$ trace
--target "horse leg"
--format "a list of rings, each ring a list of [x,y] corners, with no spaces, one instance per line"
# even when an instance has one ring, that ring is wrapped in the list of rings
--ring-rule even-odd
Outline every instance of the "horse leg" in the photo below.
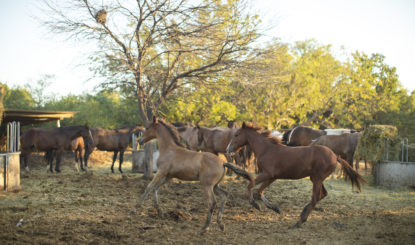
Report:
[[[211,185],[207,185],[203,187],[208,199],[208,212],[205,224],[201,232],[202,234],[207,231],[208,228],[210,224],[212,215],[216,206],[216,199],[214,195],[213,188]]]
[[[29,171],[28,162],[28,158],[30,154],[30,152],[26,152],[22,153],[20,157],[20,161],[23,160],[25,170],[28,171]]]
[[[322,200],[324,198],[328,195],[327,191],[324,186],[324,184],[321,184],[321,186],[320,197],[318,201]]]
[[[159,216],[163,215],[162,214],[162,211],[160,207],[159,208],[158,195],[158,189],[165,183],[169,180],[167,177],[164,177],[159,183],[155,184],[154,189],[154,199],[153,204],[157,211]]]
[[[138,207],[140,206],[147,197],[148,195],[154,188],[158,183],[162,182],[164,178],[166,178],[167,173],[163,173],[166,171],[161,171],[161,169],[160,169],[152,180],[147,186],[144,192],[140,198],[138,203],[137,206]]]
[[[224,226],[221,221],[222,216],[226,202],[228,193],[222,189],[217,185],[215,185],[213,190],[214,190],[215,193],[221,197],[220,206],[220,208],[217,217],[217,222],[221,230],[224,231]]]
[[[85,150],[84,158],[85,168],[87,168],[88,162],[89,157],[93,150],[93,149],[90,150],[88,149]]]
[[[261,199],[268,208],[271,209],[276,212],[280,214],[280,211],[278,207],[270,203],[266,198],[263,193],[266,188],[276,180],[274,179],[268,179],[263,182],[258,191],[258,195],[259,194]]]
[[[79,149],[78,152],[78,157],[80,161],[80,167],[82,171],[86,171],[85,170],[83,163],[82,154],[82,149]]]
[[[260,173],[256,178],[254,181],[254,184],[251,184],[251,183],[248,185],[249,201],[252,206],[259,210],[260,210],[260,208],[256,202],[255,202],[254,198],[253,191],[252,191],[256,184],[258,184],[268,179],[268,176],[266,174],[262,173]]]
[[[320,199],[321,201],[322,196],[324,196],[324,192],[322,195],[320,192],[326,189],[323,187],[322,186],[322,182],[320,181],[312,180],[313,182],[313,189],[312,198],[311,202],[306,205],[302,211],[300,217],[300,219],[293,228],[298,228],[305,222],[306,222],[309,215],[316,205],[316,204]],[[327,195],[327,191],[325,194]]]
[[[114,164],[116,160],[118,152],[119,151],[114,151],[113,159],[111,167],[111,172],[114,173]]]
[[[62,153],[63,153],[62,151],[58,151],[56,154],[56,158],[55,171],[58,173],[62,172],[60,170],[60,164],[62,157]],[[52,166],[52,162],[51,160],[51,164]]]
[[[52,174],[53,172],[53,159],[55,156],[55,151],[53,150],[51,150],[49,155],[48,153],[45,154],[48,154],[48,159],[47,159],[49,166],[49,170]]]
[[[123,160],[124,150],[122,150],[120,151],[119,160],[119,172],[122,173],[123,173],[122,170],[122,166]]]

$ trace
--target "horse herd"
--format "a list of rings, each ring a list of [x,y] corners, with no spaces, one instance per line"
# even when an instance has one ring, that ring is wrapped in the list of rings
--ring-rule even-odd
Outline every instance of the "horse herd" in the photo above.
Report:
[[[298,179],[309,177],[313,184],[311,201],[305,206],[295,227],[299,227],[305,222],[317,203],[328,194],[322,182],[333,173],[339,163],[346,178],[360,190],[360,184],[366,181],[352,168],[353,158],[348,156],[355,148],[359,134],[345,134],[340,137],[333,137],[320,130],[316,130],[306,127],[297,127],[285,133],[282,139],[272,136],[271,131],[265,130],[253,124],[243,123],[242,127],[237,127],[232,123],[227,127],[209,128],[198,126],[174,126],[164,120],[154,117],[151,123],[145,128],[138,126],[112,130],[96,128],[89,128],[85,126],[70,126],[53,129],[28,129],[21,135],[21,155],[27,168],[27,159],[30,153],[35,150],[46,152],[45,156],[52,172],[52,160],[56,157],[55,171],[60,172],[59,164],[64,150],[78,151],[77,158],[81,159],[81,169],[84,169],[80,152],[84,148],[84,159],[86,168],[88,159],[95,147],[100,150],[115,151],[111,168],[114,173],[114,163],[119,151],[120,155],[119,171],[122,172],[121,166],[124,152],[130,141],[132,134],[143,133],[139,140],[139,144],[144,144],[153,139],[157,139],[159,152],[157,163],[158,170],[140,198],[136,208],[140,206],[152,191],[154,198],[154,206],[159,214],[163,213],[158,204],[158,188],[172,178],[188,181],[199,181],[206,196],[208,205],[208,211],[205,223],[202,229],[202,233],[208,229],[216,204],[215,194],[220,196],[219,209],[217,216],[217,222],[221,230],[225,230],[221,220],[227,196],[227,192],[219,187],[226,173],[226,168],[249,181],[248,190],[250,204],[257,209],[261,209],[255,201],[253,189],[256,185],[261,184],[257,194],[267,208],[279,213],[279,208],[268,201],[264,194],[265,189],[278,179]],[[258,173],[255,179],[249,172],[232,164],[232,159],[239,161],[246,161],[253,152],[255,156]],[[217,153],[223,153],[227,158],[227,162],[223,162]]]

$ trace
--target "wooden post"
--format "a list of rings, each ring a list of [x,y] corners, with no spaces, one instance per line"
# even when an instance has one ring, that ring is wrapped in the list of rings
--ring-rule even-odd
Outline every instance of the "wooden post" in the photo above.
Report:
[[[153,141],[146,143],[144,147],[145,156],[144,161],[144,174],[143,178],[146,179],[152,179],[153,175],[153,155],[155,144],[154,146],[155,142]]]

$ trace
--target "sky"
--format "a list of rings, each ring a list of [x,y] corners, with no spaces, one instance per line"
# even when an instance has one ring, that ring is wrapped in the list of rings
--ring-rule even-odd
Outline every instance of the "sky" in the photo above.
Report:
[[[343,47],[347,55],[358,50],[367,54],[378,53],[385,55],[385,62],[390,66],[396,67],[402,86],[410,91],[415,90],[415,80],[413,73],[415,66],[415,0],[289,0],[250,0],[251,8],[255,13],[259,14],[265,25],[271,27],[264,32],[267,38],[277,37],[284,42],[293,43],[301,40],[314,39],[323,45],[332,44],[335,51]],[[88,50],[84,43],[76,43],[50,33],[30,16],[40,14],[34,7],[36,0],[0,0],[0,81],[10,86],[23,86],[28,83],[33,85],[44,74],[55,75],[55,79],[51,80],[52,84],[46,89],[45,94],[65,95],[72,94],[92,93],[99,80],[91,79],[94,75],[89,70],[84,58]]]

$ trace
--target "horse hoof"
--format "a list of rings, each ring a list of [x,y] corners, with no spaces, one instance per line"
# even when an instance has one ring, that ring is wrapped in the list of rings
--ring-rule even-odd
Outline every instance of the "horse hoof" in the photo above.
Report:
[[[290,227],[290,229],[296,229],[301,227],[301,223],[297,222],[294,226]]]
[[[261,210],[258,204],[254,201],[252,201],[251,204],[253,207],[260,211],[261,211]]]
[[[205,229],[205,227],[201,230],[200,234],[203,235],[206,233],[209,228],[207,226]]]
[[[278,207],[272,207],[271,209],[276,212],[276,213],[281,214],[281,212]]]
[[[124,173],[123,172],[120,168],[119,171],[120,173]]]
[[[220,229],[223,231],[225,230],[225,226],[222,224],[218,224]]]

